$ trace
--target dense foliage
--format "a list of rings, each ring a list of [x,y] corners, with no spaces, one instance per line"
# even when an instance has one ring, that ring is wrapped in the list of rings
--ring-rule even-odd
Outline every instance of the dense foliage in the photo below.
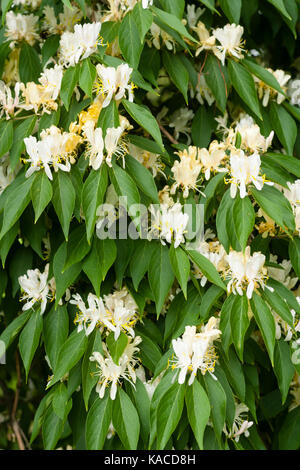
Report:
[[[300,154],[299,122],[300,118],[299,0],[62,0],[1,0],[2,24],[0,31],[0,295],[0,448],[5,449],[300,449]]]

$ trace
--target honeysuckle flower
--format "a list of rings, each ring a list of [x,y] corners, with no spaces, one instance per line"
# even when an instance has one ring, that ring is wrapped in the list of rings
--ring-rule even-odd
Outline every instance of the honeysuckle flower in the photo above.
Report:
[[[288,88],[287,91],[288,95],[290,98],[290,103],[293,105],[300,107],[300,79],[298,78],[299,79],[290,80],[288,84]]]
[[[129,83],[130,77],[133,70],[128,64],[124,63],[125,64],[120,64],[117,68],[111,67],[107,67],[102,64],[98,64],[96,68],[99,79],[97,83],[95,88],[96,92],[103,96],[104,99],[103,104],[103,108],[107,107],[110,103],[114,95],[114,100],[121,100],[125,95],[127,90],[129,101],[133,102],[133,87],[132,83]]]
[[[28,6],[32,8],[33,9],[37,9],[40,5],[42,0],[13,0],[13,6]]]
[[[110,317],[107,313],[102,299],[91,293],[89,293],[87,298],[88,306],[87,308],[86,305],[79,294],[73,294],[72,298],[69,303],[76,305],[79,310],[73,323],[78,324],[77,331],[79,332],[84,329],[87,336],[98,326],[102,331],[105,326],[109,328],[114,327],[110,322]]]
[[[192,28],[197,32],[199,38],[200,46],[196,51],[196,57],[204,50],[214,50],[215,44],[216,39],[214,35],[210,35],[210,34],[203,22],[199,21],[196,27]]]
[[[233,439],[238,442],[241,435],[244,435],[245,437],[249,437],[249,431],[248,431],[253,424],[253,421],[249,421],[245,419],[249,409],[245,404],[240,403],[236,405],[235,414],[233,423],[231,429],[228,431],[225,424],[223,431],[228,438]]]
[[[165,45],[167,49],[171,51],[175,49],[176,43],[174,39],[170,35],[160,28],[157,24],[153,22],[150,28],[150,33],[152,37],[151,40],[146,41],[151,48],[152,43],[154,47],[160,51],[161,47]]]
[[[278,268],[273,266],[268,266],[267,268],[268,272],[268,276],[278,281],[286,286],[290,291],[294,288],[298,281],[297,276],[292,278],[291,272],[293,268],[291,261],[285,259],[281,261],[283,262],[278,263],[278,256],[271,254],[269,259],[270,263],[274,263],[278,264]]]
[[[151,226],[149,234],[149,238],[151,239],[156,237],[160,239],[161,243],[165,246],[166,242],[171,244],[174,240],[174,247],[177,248],[180,244],[185,242],[185,236],[187,224],[188,224],[189,216],[183,212],[183,208],[180,203],[176,203],[171,207],[162,203],[157,209],[152,204],[150,207],[151,219]]]
[[[215,55],[219,58],[222,64],[224,65],[226,55],[232,56],[238,59],[243,59],[243,44],[242,37],[244,30],[243,26],[232,24],[227,24],[222,28],[218,28],[213,30],[213,36],[220,44],[215,46],[213,50]]]
[[[3,156],[1,160],[0,167],[0,195],[1,195],[5,188],[14,180],[15,176],[14,172],[11,168],[9,159],[9,155],[8,154],[4,156]]]
[[[279,340],[283,333],[284,337],[284,341],[290,342],[292,340],[297,340],[293,342],[296,343],[298,349],[299,342],[297,334],[300,330],[300,322],[298,318],[294,309],[291,309],[291,313],[293,320],[293,328],[285,321],[275,312],[272,309],[271,311],[273,315],[275,323],[275,337]],[[300,297],[296,297],[298,304],[300,304]]]
[[[232,250],[225,257],[226,262],[228,263],[228,267],[225,272],[224,276],[229,281],[227,285],[227,291],[231,292],[235,295],[243,295],[244,290],[246,290],[246,294],[249,299],[251,299],[254,290],[260,287],[264,289],[267,277],[267,268],[264,266],[266,258],[261,252],[256,252],[251,255],[250,252],[250,246],[246,246],[245,252],[239,252]]]
[[[11,118],[14,114],[15,112],[15,108],[17,108],[19,104],[19,98],[20,84],[17,82],[14,88],[14,96],[13,96],[10,88],[1,80],[0,83],[0,116],[1,118],[5,112],[5,115],[7,120]]]
[[[4,63],[4,67],[2,75],[2,79],[5,83],[8,86],[12,86],[19,82],[20,82],[19,67],[19,59],[21,48],[13,48],[6,59]]]
[[[284,195],[288,200],[290,203],[294,213],[296,230],[300,233],[300,179],[297,179],[294,183],[288,182],[287,183],[288,189],[284,188],[283,191]]]
[[[113,360],[107,348],[105,343],[102,343],[103,355],[98,352],[94,352],[90,358],[90,361],[95,361],[99,370],[94,374],[100,376],[96,387],[96,391],[99,395],[100,399],[104,397],[106,387],[110,385],[110,396],[111,400],[114,400],[116,396],[118,383],[123,379],[128,380],[133,386],[136,380],[134,368],[137,363],[137,360],[135,356],[139,351],[137,345],[141,342],[141,338],[137,336],[132,341],[129,337],[129,341],[117,365]]]
[[[262,98],[262,104],[265,108],[268,104],[270,99],[276,100],[277,104],[281,104],[285,99],[285,95],[272,88],[263,82],[258,78],[254,76],[254,80],[256,84],[258,91],[258,95],[261,100]],[[291,76],[280,69],[275,70],[275,71],[270,68],[266,69],[275,76],[284,94],[287,92],[287,82],[290,80]]]
[[[205,148],[199,149],[199,156],[202,166],[202,171],[204,174],[206,180],[209,180],[211,176],[211,172],[227,172],[227,168],[221,167],[224,161],[227,157],[222,144],[220,145],[217,141],[213,141],[210,145],[208,150]]]
[[[210,238],[215,238],[215,234],[211,234],[206,231],[202,240],[200,240],[198,246],[196,250],[208,259],[214,265],[218,272],[224,272],[227,266],[226,260],[226,252],[224,248],[218,240],[206,241]],[[193,264],[193,270],[194,274],[197,279],[201,279],[200,283],[202,287],[206,285],[207,279],[197,265]]]
[[[193,3],[192,5],[187,5],[187,11],[186,16],[187,14],[187,20],[188,26],[192,29],[194,29],[196,26],[198,20],[203,13],[204,15],[205,9],[205,8],[196,7]]]
[[[261,222],[257,225],[256,223],[255,227],[258,231],[261,234],[262,238],[266,238],[269,236],[273,237],[276,236],[277,232],[281,230],[281,228],[276,226],[274,220],[269,217],[260,207],[257,213],[257,217],[262,217],[266,220]]]
[[[81,10],[74,5],[72,5],[72,9],[65,5],[64,6],[63,12],[58,14],[59,24],[53,7],[46,5],[43,10],[44,18],[43,27],[51,34],[61,34],[66,31],[73,32],[75,24],[79,22],[82,18],[83,14]]]
[[[16,42],[25,41],[32,46],[39,37],[37,32],[39,17],[32,14],[26,15],[19,13],[16,14],[12,11],[8,11],[5,18],[6,22],[6,28],[5,35],[9,41],[12,41],[12,46]]]
[[[27,270],[27,273],[19,277],[18,281],[20,285],[22,293],[23,294],[21,298],[22,301],[26,300],[26,302],[23,306],[22,310],[25,311],[31,309],[36,303],[40,303],[41,315],[45,312],[47,301],[50,297],[49,293],[53,295],[53,289],[51,293],[50,284],[48,280],[49,268],[49,264],[47,264],[43,273],[42,273],[37,269],[31,270]]]
[[[73,133],[63,132],[55,126],[51,126],[50,128],[42,131],[40,135],[41,140],[37,141],[36,137],[31,136],[24,139],[26,150],[30,158],[24,160],[25,163],[30,163],[30,166],[27,171],[25,176],[28,177],[36,171],[44,170],[50,180],[52,180],[51,166],[56,173],[59,170],[69,172],[71,168],[71,163],[75,163],[74,152],[77,146],[81,141],[81,137]]]
[[[95,23],[87,23],[83,25],[75,24],[73,33],[67,31],[62,34],[60,42],[60,62],[65,67],[73,66],[82,60],[88,57],[96,51],[101,27],[101,22]]]
[[[95,170],[99,169],[103,161],[104,155],[103,156],[104,148],[104,142],[102,132],[102,128],[98,128],[94,129],[95,122],[91,121],[87,121],[83,127],[83,131],[85,135],[88,146],[86,152],[89,159],[89,165]]]
[[[199,77],[198,83],[195,92],[193,88],[194,87],[190,87],[190,94],[193,99],[196,96],[197,101],[202,105],[204,104],[204,98],[210,107],[215,102],[215,98],[210,88],[209,88],[205,79],[205,76],[201,73]]]
[[[142,6],[144,9],[149,8],[147,7],[153,5],[153,0],[142,0]]]
[[[207,325],[202,327],[200,333],[196,333],[196,326],[186,326],[185,331],[181,337],[172,340],[172,344],[175,355],[175,357],[172,363],[172,369],[180,369],[178,377],[178,383],[183,384],[189,371],[191,373],[188,383],[188,386],[192,384],[197,374],[198,369],[203,376],[208,371],[212,376],[214,370],[217,357],[213,345],[213,341],[219,338],[221,332],[217,327],[218,321],[215,317],[211,317],[208,322]]]
[[[171,169],[175,182],[172,186],[170,193],[174,195],[178,187],[182,188],[184,198],[188,197],[189,190],[197,190],[197,184],[202,165],[199,156],[198,148],[190,145],[187,149],[177,152],[181,160],[175,160],[172,168]]]
[[[106,295],[103,297],[106,310],[110,320],[110,330],[114,332],[115,341],[117,340],[122,330],[123,331],[128,333],[134,338],[134,332],[133,327],[138,319],[137,312],[138,314],[138,308],[133,298],[124,286],[120,291],[116,291],[112,294]]]
[[[254,152],[260,152],[265,153],[271,145],[274,135],[274,131],[271,131],[268,137],[266,138],[261,134],[259,126],[255,123],[252,117],[246,114],[244,114],[239,120],[235,127],[235,131],[234,138],[236,138],[236,134],[239,133],[241,137],[241,144],[240,148],[247,151]]]
[[[181,133],[187,136],[187,145],[189,145],[191,141],[190,135],[189,135],[191,131],[191,127],[187,125],[193,118],[194,117],[194,113],[191,109],[185,108],[180,108],[179,110],[175,111],[172,115],[170,119],[169,127],[174,128],[174,135],[175,139],[178,139]]]
[[[238,188],[240,193],[240,197],[243,198],[247,195],[247,191],[246,186],[251,183],[257,188],[255,189],[261,190],[264,184],[273,185],[273,183],[266,181],[264,176],[260,176],[260,169],[261,161],[260,157],[258,153],[254,153],[249,156],[245,155],[244,151],[240,149],[236,149],[235,151],[232,151],[230,158],[230,171],[231,177],[228,181],[231,183],[230,192],[232,198],[235,198]]]
[[[124,157],[125,153],[127,153],[127,148],[125,143],[121,141],[121,137],[124,133],[124,129],[120,126],[116,128],[107,128],[105,139],[104,138],[105,148],[107,153],[106,160],[107,165],[111,167],[112,166],[111,161],[112,157],[114,154],[118,157]],[[123,165],[124,167],[124,160]]]

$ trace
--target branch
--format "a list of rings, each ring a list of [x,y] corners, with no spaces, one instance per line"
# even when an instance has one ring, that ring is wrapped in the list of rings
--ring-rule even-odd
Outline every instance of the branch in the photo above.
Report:
[[[158,121],[158,124],[160,129],[163,133],[168,139],[170,142],[176,145],[178,145],[179,142],[168,132],[162,124]]]

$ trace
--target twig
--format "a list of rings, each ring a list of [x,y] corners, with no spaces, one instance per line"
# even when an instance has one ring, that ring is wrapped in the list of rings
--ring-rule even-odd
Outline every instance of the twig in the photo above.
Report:
[[[228,95],[228,92],[225,78],[223,73],[221,67],[219,60],[217,60],[218,65],[223,79],[225,87],[226,97],[227,99]]]
[[[202,72],[203,69],[205,65],[207,58],[208,54],[208,50],[207,49],[204,60],[201,66],[200,70],[198,74],[198,77],[197,88],[200,84],[200,79]]]
[[[160,122],[158,122],[158,123],[160,129],[163,133],[169,140],[172,143],[176,145],[178,145],[178,141],[170,134]]]
[[[20,366],[18,353],[16,353],[16,364],[17,378],[17,382],[15,394],[11,413],[11,422],[12,428],[17,440],[18,446],[20,450],[25,450],[25,446],[23,440],[21,436],[20,428],[18,422],[16,418],[16,414],[19,400],[19,394],[20,390],[21,380]]]

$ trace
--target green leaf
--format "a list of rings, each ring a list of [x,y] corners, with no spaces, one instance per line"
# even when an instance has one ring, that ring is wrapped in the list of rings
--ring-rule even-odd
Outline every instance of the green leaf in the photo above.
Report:
[[[9,158],[10,160],[10,164],[13,170],[15,169],[20,160],[20,155],[24,152],[25,148],[24,139],[32,134],[34,128],[37,120],[37,116],[33,116],[27,117],[14,129],[14,137],[12,145],[10,150],[10,154]]]
[[[224,113],[226,109],[227,95],[228,95],[226,77],[226,69],[217,58],[213,54],[209,54],[206,59],[204,69],[205,79],[215,98],[218,106],[220,110]]]
[[[173,55],[175,54],[163,50],[163,64],[172,81],[179,90],[180,90],[184,97],[186,103],[188,104],[188,98],[187,93],[189,81],[189,73],[180,59],[178,55]]]
[[[241,0],[219,0],[220,5],[223,11],[228,19],[231,23],[239,24],[241,12],[242,2]]]
[[[300,162],[297,158],[288,155],[269,152],[265,154],[264,153],[265,158],[274,163],[274,166],[278,165],[282,167],[291,173],[299,178],[300,178]]]
[[[286,400],[289,390],[291,382],[295,373],[295,368],[291,360],[291,353],[290,348],[287,342],[283,340],[278,340],[280,341],[276,341],[274,355],[274,370],[282,397],[282,404],[284,404]]]
[[[119,365],[119,360],[128,344],[128,338],[126,334],[122,332],[120,334],[117,340],[115,340],[115,337],[113,332],[111,332],[106,339],[106,342],[110,353],[112,358],[115,363],[115,364]]]
[[[298,450],[300,445],[300,407],[298,406],[287,414],[279,432],[279,450]]]
[[[233,210],[233,216],[237,237],[243,251],[246,248],[248,239],[253,229],[255,221],[255,212],[249,197],[241,198],[238,195],[235,199]]]
[[[117,127],[120,125],[118,109],[117,105],[115,100],[111,100],[110,104],[106,107],[102,109],[99,115],[97,126],[102,128],[103,138],[105,137],[107,129],[110,128]]]
[[[139,346],[140,352],[140,357],[143,364],[153,373],[156,367],[156,366],[161,359],[162,355],[159,346],[150,338],[143,333],[140,329],[136,328],[136,330],[141,338],[142,338],[142,342]]]
[[[33,183],[31,187],[31,198],[35,214],[35,219],[34,223],[36,223],[43,211],[51,200],[53,192],[51,184],[47,176],[44,171],[39,171],[35,176]]]
[[[0,157],[1,157],[9,151],[13,144],[14,132],[13,126],[13,122],[12,120],[8,120],[1,123],[0,130],[1,134],[0,135]]]
[[[82,268],[90,280],[97,296],[100,296],[100,286],[102,281],[104,280],[109,269],[115,261],[117,253],[116,246],[114,240],[108,239],[101,240],[97,237],[94,237],[92,249],[87,257],[84,262]]]
[[[11,247],[15,240],[19,231],[19,222],[17,221],[10,230],[6,233],[1,241],[0,248],[0,255],[2,262],[3,269],[5,267],[5,263],[6,259]]]
[[[113,162],[112,167],[109,171],[111,180],[116,191],[119,196],[122,196],[128,199],[124,199],[124,205],[130,216],[136,216],[136,212],[140,203],[140,196],[137,188],[135,183],[131,177],[123,169]]]
[[[281,143],[284,147],[287,153],[292,155],[295,143],[297,136],[297,126],[294,120],[288,112],[284,108],[273,101],[271,101],[270,106],[270,117],[273,129],[274,129],[277,136]]]
[[[109,398],[109,394],[106,392],[105,396],[101,399],[97,398],[94,402],[88,413],[86,423],[86,442],[88,450],[102,450],[104,445],[105,440],[107,436],[109,426],[111,421],[112,413],[112,402]]]
[[[89,400],[90,395],[93,389],[99,380],[99,376],[96,374],[97,370],[97,366],[95,361],[90,361],[90,358],[93,352],[96,351],[103,355],[102,341],[101,334],[99,329],[95,329],[89,336],[88,341],[88,345],[83,358],[81,372],[82,370],[82,392],[86,410],[88,410]]]
[[[5,344],[6,349],[7,349],[23,327],[31,315],[33,311],[27,310],[22,313],[13,320],[5,329],[1,334],[0,337],[0,341],[4,342]]]
[[[120,26],[119,35],[119,43],[120,49],[124,58],[133,68],[137,69],[139,62],[141,53],[143,48],[143,44],[140,39],[140,33],[133,12],[129,11],[124,17]]]
[[[149,265],[148,277],[150,286],[152,291],[154,295],[156,306],[156,312],[159,317],[160,313],[167,295],[174,281],[174,275],[170,261],[169,256],[169,251],[167,247],[157,242]]]
[[[79,77],[79,85],[81,88],[86,94],[87,95],[91,97],[92,95],[92,91],[93,85],[97,75],[96,68],[91,62],[89,58],[86,58],[82,63],[80,70]]]
[[[243,368],[233,348],[229,348],[228,353],[226,358],[220,350],[220,364],[225,373],[228,380],[233,390],[237,395],[241,402],[245,403],[246,390],[246,386]]]
[[[113,402],[112,421],[114,427],[125,449],[130,450],[136,450],[138,442],[140,430],[140,424],[138,414],[132,402],[126,393],[120,388],[118,388],[117,396],[115,401]]]
[[[151,200],[153,202],[158,204],[159,202],[158,194],[156,185],[152,175],[148,169],[142,165],[139,161],[128,154],[125,159],[126,169],[136,184]]]
[[[195,250],[186,250],[187,254],[189,255],[191,259],[199,268],[203,274],[209,281],[225,290],[227,289],[214,265],[205,257]]]
[[[69,106],[74,89],[76,87],[79,77],[79,64],[75,65],[77,66],[67,68],[64,73],[62,80],[60,94],[61,99],[64,104],[67,111],[69,110]]]
[[[7,198],[4,208],[4,212],[3,221],[2,227],[0,235],[0,240],[6,234],[21,216],[30,201],[30,191],[32,183],[34,178],[30,177],[22,183],[15,188],[13,192],[11,192]]]
[[[61,298],[65,293],[67,288],[75,281],[81,271],[81,264],[79,263],[73,265],[62,273],[63,267],[64,267],[67,253],[67,243],[63,242],[57,251],[54,256],[53,263],[53,271],[56,283],[56,288],[55,307],[57,307],[58,303]]]
[[[266,0],[270,3],[286,18],[290,20],[291,18],[288,12],[287,11],[283,0]]]
[[[130,272],[135,290],[137,291],[140,283],[142,279],[148,270],[150,261],[155,248],[155,244],[147,241],[148,240],[135,240],[135,249],[131,258],[130,265]]]
[[[266,84],[268,85],[277,91],[281,94],[284,94],[284,91],[283,91],[274,75],[265,68],[258,64],[252,60],[248,59],[242,59],[241,63],[246,66],[246,67],[251,73],[257,77]]]
[[[221,435],[224,427],[226,415],[226,395],[224,390],[220,382],[212,377],[210,374],[206,373],[204,377],[204,382],[211,406],[211,414],[214,430],[219,443],[221,443]]]
[[[220,16],[219,12],[216,10],[214,6],[215,6],[215,0],[199,0],[200,2],[213,12],[218,14]]]
[[[140,42],[143,44],[144,39],[146,34],[150,28],[152,24],[153,20],[153,16],[151,11],[148,9],[144,9],[142,6],[141,2],[138,2],[135,6],[132,11],[132,15],[134,19],[139,32]]]
[[[193,119],[192,124],[192,136],[193,144],[201,148],[208,147],[211,141],[211,136],[216,126],[216,122],[212,113],[212,111],[204,106],[200,106]],[[206,192],[206,189],[203,191]]]
[[[71,334],[65,342],[64,342],[59,350],[54,371],[54,376],[48,384],[47,388],[53,385],[57,382],[68,372],[76,365],[83,355],[87,347],[88,339],[83,328],[79,333],[76,328]]]
[[[71,219],[75,205],[75,191],[69,175],[64,172],[60,171],[54,176],[53,187],[53,195],[52,202],[56,213],[59,219],[66,240],[68,240],[69,227]]]
[[[61,383],[57,385],[57,387],[53,396],[52,404],[54,413],[61,419],[64,420],[66,417],[68,398],[68,391],[65,385],[61,382]]]
[[[274,357],[275,335],[275,324],[273,316],[267,305],[259,295],[254,292],[250,303],[251,307],[254,317],[263,337],[272,365],[274,364]]]
[[[46,353],[49,359],[52,369],[52,370],[56,367],[56,363],[59,351],[62,346],[66,340],[68,336],[69,326],[69,318],[66,306],[67,305],[57,306],[57,309],[55,309],[55,305],[45,317],[43,327],[43,333]]]
[[[19,338],[19,347],[20,353],[25,369],[26,377],[26,381],[27,381],[29,369],[34,355],[37,348],[38,347],[43,325],[43,318],[39,310],[32,312],[31,317],[22,331]]]
[[[2,19],[2,25],[4,25],[5,21],[5,17],[7,12],[8,12],[13,2],[13,0],[1,0]]]
[[[189,40],[193,42],[197,42],[194,37],[190,35],[185,27],[179,18],[172,14],[155,7],[152,7],[151,9],[155,16],[154,19],[154,23],[156,17],[170,28],[177,32],[184,37],[188,38]]]
[[[190,270],[190,265],[189,258],[181,247],[175,248],[173,244],[172,244],[169,251],[169,255],[173,271],[183,291],[185,298],[187,297],[187,283],[189,278]]]
[[[228,59],[228,69],[229,77],[231,81],[233,86],[238,94],[241,98],[249,107],[260,120],[262,120],[262,116],[260,110],[257,94],[253,78],[252,76],[244,66],[237,62],[231,59]]]
[[[231,312],[230,317],[232,338],[238,355],[241,361],[243,361],[244,340],[246,332],[250,323],[248,315],[248,311],[249,309],[248,304],[248,300],[246,295],[240,296],[236,295],[233,303]]]
[[[260,292],[262,296],[267,302],[274,311],[286,322],[293,328],[294,328],[294,324],[293,317],[291,313],[289,305],[287,303],[281,295],[275,289],[273,293],[268,289],[264,289],[264,290]]]
[[[218,238],[220,242],[223,246],[227,253],[228,253],[231,245],[229,232],[227,228],[229,224],[228,223],[230,219],[230,211],[233,207],[233,203],[229,189],[224,194],[222,198],[221,202],[218,208],[216,218],[216,225]]]
[[[157,440],[156,449],[160,450],[164,449],[171,436],[180,420],[182,414],[184,403],[185,389],[185,385],[181,385],[176,381],[164,394],[160,400],[158,404],[157,411]]]
[[[19,70],[20,78],[21,82],[25,83],[33,81],[33,82],[37,82],[39,77],[42,72],[42,68],[39,56],[36,50],[25,41],[22,44],[20,53],[19,62]]]
[[[195,379],[192,385],[186,388],[185,399],[187,410],[188,418],[192,429],[200,450],[203,450],[203,435],[209,419],[211,407],[206,393],[202,386],[199,383],[197,379]]]
[[[67,252],[64,267],[62,272],[64,273],[71,266],[80,262],[86,255],[90,250],[90,246],[87,241],[86,236],[86,231],[84,225],[80,225],[75,228],[70,235],[69,240],[67,244]]]
[[[257,190],[255,187],[251,187],[251,191],[252,195],[256,201],[265,213],[270,217],[286,232],[288,228],[293,233],[295,229],[295,224],[293,212],[289,202],[279,190],[274,187],[268,185],[264,185],[261,191]]]
[[[44,43],[41,51],[42,55],[42,68],[43,66],[43,69],[47,62],[51,57],[55,55],[58,49],[60,40],[60,35],[56,34],[57,35],[52,35],[46,39]]]
[[[296,237],[292,240],[290,240],[289,245],[289,256],[292,263],[292,265],[297,276],[300,280],[300,237]]]
[[[123,99],[122,103],[126,110],[133,119],[153,137],[160,147],[163,152],[164,148],[161,135],[158,124],[150,111],[148,107],[134,103]]]
[[[102,165],[100,169],[96,171],[92,169],[89,175],[84,184],[82,194],[82,202],[83,210],[86,222],[86,228],[87,238],[88,242],[89,242],[93,233],[95,226],[97,216],[96,215],[97,208],[102,204],[107,187],[108,180],[107,169],[106,165]]]

